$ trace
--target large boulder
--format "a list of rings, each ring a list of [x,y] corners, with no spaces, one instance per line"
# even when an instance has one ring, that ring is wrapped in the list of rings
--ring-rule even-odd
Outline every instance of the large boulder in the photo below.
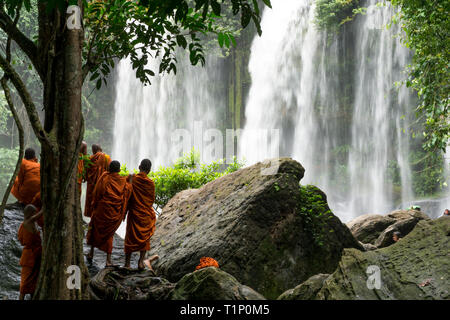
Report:
[[[186,275],[178,282],[171,296],[171,300],[264,300],[265,298],[260,294],[248,287],[239,283],[234,277],[218,268],[212,267],[207,267]]]
[[[380,215],[376,214],[366,214],[358,217],[354,219],[347,223],[348,227],[356,239],[366,244],[374,244],[380,234],[388,227],[392,224],[396,222],[394,218],[387,216]]]
[[[277,300],[311,300],[315,299],[317,294],[321,289],[325,281],[330,275],[328,274],[320,274],[313,276],[301,284],[294,288],[288,290],[279,296]]]
[[[405,300],[424,299],[441,299],[446,300],[450,299],[450,286],[448,280],[448,271],[450,267],[450,217],[443,217],[436,220],[421,220],[407,236],[391,246],[373,251],[363,252],[353,249],[345,249],[338,267],[334,273],[324,281],[322,287],[314,299],[340,300],[345,299],[379,299],[386,300],[401,299]],[[369,265],[374,270],[379,269],[380,288],[369,289],[368,282],[369,274],[376,279],[378,275],[368,271]]]
[[[400,231],[404,237],[408,234],[420,220],[429,220],[430,218],[425,214],[420,211],[410,209],[408,210],[396,210],[387,215],[368,214],[360,216],[347,223],[348,227],[356,239],[363,243],[364,247],[369,247],[365,250],[373,250],[372,244],[376,247],[383,247],[393,244],[392,236],[394,231]]]
[[[199,189],[183,191],[174,196],[164,208],[157,221],[156,230],[152,238],[152,254],[157,254],[161,257],[154,265],[156,272],[172,282],[177,282],[187,273],[192,272],[202,256],[210,256],[218,261],[221,269],[234,276],[240,282],[253,288],[268,298],[276,298],[283,292],[317,273],[330,273],[335,270],[343,249],[350,247],[363,249],[343,223],[332,214],[327,204],[325,193],[312,186],[300,186],[299,182],[304,174],[304,169],[297,161],[286,158],[271,161],[276,164],[274,174],[267,174],[270,163],[258,163],[213,181]]]

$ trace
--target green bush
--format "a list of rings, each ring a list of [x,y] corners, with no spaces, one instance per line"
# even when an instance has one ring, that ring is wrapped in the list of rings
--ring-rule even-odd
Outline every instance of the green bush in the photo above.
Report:
[[[225,175],[238,170],[243,166],[243,163],[238,161],[234,156],[232,164],[225,164],[223,159],[215,161],[209,164],[200,164],[200,154],[193,150],[177,160],[174,165],[166,167],[162,166],[156,171],[150,172],[149,176],[155,183],[155,204],[160,208],[164,207],[173,196],[182,190],[199,188],[205,184]],[[126,165],[122,165],[120,175],[127,176],[129,172]],[[135,174],[138,171],[134,170]]]
[[[335,32],[338,31],[340,26],[346,22],[352,20],[352,19],[356,13],[363,13],[364,8],[358,8],[360,0],[316,0],[315,19],[315,23],[320,30],[327,30]]]

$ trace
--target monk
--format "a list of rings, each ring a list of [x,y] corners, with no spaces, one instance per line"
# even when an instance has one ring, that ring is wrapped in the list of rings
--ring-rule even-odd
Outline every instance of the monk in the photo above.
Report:
[[[36,226],[36,221],[42,216],[43,212],[42,210],[38,212],[37,208],[29,203],[24,210],[24,220],[19,229],[18,234],[18,238],[21,244],[24,246],[20,260],[20,266],[22,267],[21,274],[20,292],[19,299],[24,300],[26,294],[33,296],[36,286],[39,274],[42,250],[40,233]]]
[[[128,206],[128,211],[124,250],[126,255],[125,260],[125,268],[130,268],[131,256],[133,252],[140,252],[138,264],[138,270],[144,270],[146,264],[152,271],[151,261],[158,259],[157,255],[150,257],[144,265],[145,253],[150,250],[150,239],[155,230],[156,216],[153,206],[155,199],[155,183],[148,177],[152,164],[148,158],[141,161],[139,168],[140,172],[136,175],[130,175],[128,179],[132,183],[133,191]]]
[[[111,161],[110,157],[107,154],[103,153],[101,148],[99,145],[93,144],[92,149],[93,154],[90,158],[90,164],[86,171],[86,176],[87,186],[86,193],[85,208],[84,215],[87,217],[91,217],[93,211],[92,204],[92,199],[94,189],[98,179],[106,171],[107,171]]]
[[[83,157],[87,155],[87,142],[83,141],[80,148],[78,166],[77,175],[77,179],[79,195],[81,197],[82,188],[81,187],[82,183],[86,181],[85,166],[85,162],[83,158]]]
[[[126,178],[119,175],[120,169],[120,163],[117,161],[112,161],[109,167],[109,171],[102,174],[97,183],[93,192],[92,199],[92,204],[93,210],[87,233],[87,244],[91,246],[90,252],[87,256],[88,261],[92,260],[94,253],[94,246],[107,253],[106,266],[112,266],[111,258],[113,239],[114,234],[125,217],[128,201],[132,192],[132,186],[128,183]]]
[[[20,168],[12,189],[11,192],[17,199],[19,203],[25,204],[30,204],[33,198],[40,190],[40,165],[36,157],[35,150],[31,148],[27,148],[25,151],[24,158],[22,161]]]

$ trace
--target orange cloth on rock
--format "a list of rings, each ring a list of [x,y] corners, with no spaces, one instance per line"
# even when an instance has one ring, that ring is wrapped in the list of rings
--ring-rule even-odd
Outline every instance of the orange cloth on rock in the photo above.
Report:
[[[39,191],[35,196],[31,202],[31,204],[35,206],[36,207],[38,212],[42,209],[41,194]],[[42,214],[37,221],[37,223],[42,229],[44,225],[44,217]]]
[[[23,159],[21,164],[20,169],[13,186],[11,193],[16,197],[18,201],[25,204],[29,204],[32,200],[36,193],[40,192],[40,164],[35,160],[29,160]]]
[[[125,216],[128,201],[131,195],[132,187],[126,180],[126,178],[122,177],[117,173],[113,173],[105,172],[99,179],[94,190],[92,198],[93,206],[93,210],[87,234],[87,244],[98,248],[107,253],[111,253],[114,234],[120,225]]]
[[[210,267],[214,267],[219,268],[219,266],[218,262],[214,259],[210,257],[203,257],[200,259],[200,263],[195,269],[195,270],[199,270],[203,268]]]
[[[24,246],[20,260],[20,265],[22,268],[21,273],[20,294],[33,294],[35,290],[38,278],[40,266],[42,250],[40,233],[38,232],[35,234],[29,231],[24,227],[22,223],[19,229],[18,234],[18,238],[21,244]]]
[[[104,172],[108,170],[111,160],[109,156],[102,152],[98,152],[90,157],[91,164],[86,170],[86,178],[87,184],[85,204],[85,208],[84,215],[88,217],[91,217],[93,210],[92,205],[93,195],[94,189],[99,178]]]
[[[124,251],[128,253],[139,251],[150,251],[150,239],[155,230],[156,216],[155,212],[152,206],[155,200],[155,184],[145,173],[141,172],[133,177],[132,182],[132,194],[128,206],[128,212]]]

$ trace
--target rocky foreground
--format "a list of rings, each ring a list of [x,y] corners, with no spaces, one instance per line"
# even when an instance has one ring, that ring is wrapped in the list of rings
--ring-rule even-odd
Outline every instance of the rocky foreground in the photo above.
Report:
[[[447,275],[450,265],[450,216],[432,220],[423,212],[412,210],[398,210],[386,215],[364,215],[344,224],[329,210],[325,193],[313,186],[303,186],[299,183],[305,173],[303,167],[291,158],[277,159],[278,169],[271,175],[262,174],[270,163],[260,163],[225,176],[196,189],[182,191],[168,202],[158,219],[155,233],[151,240],[151,254],[158,254],[161,258],[154,264],[155,272],[131,270],[118,267],[102,269],[98,267],[103,261],[95,262],[90,271],[93,276],[89,288],[92,299],[175,300],[249,300],[272,299],[297,300],[350,299],[449,299],[450,283]],[[210,267],[194,271],[202,256],[212,257],[218,261],[220,268]],[[121,244],[115,240],[115,260],[122,260]],[[395,244],[392,238],[393,231],[401,231],[403,238]],[[18,251],[15,243],[12,250],[16,258]]]
[[[119,268],[102,270],[91,282],[92,297],[98,299],[158,299],[197,300],[224,299],[236,300],[281,299],[289,300],[330,299],[449,299],[449,285],[448,281],[450,220],[448,216],[433,221],[424,213],[413,210],[395,211],[385,216],[377,215],[361,216],[345,225],[331,213],[324,193],[315,187],[299,185],[305,171],[299,163],[290,159],[278,159],[279,168],[273,176],[260,174],[269,164],[260,163],[216,180],[199,189],[180,192],[166,205],[157,222],[157,228],[152,240],[152,254],[159,254],[160,258],[154,266],[157,273],[130,271]],[[194,271],[202,256],[212,257],[220,263],[220,269],[211,267]],[[368,285],[370,265],[379,269],[380,288]],[[395,244],[392,238],[393,231],[400,231],[404,237]]]

